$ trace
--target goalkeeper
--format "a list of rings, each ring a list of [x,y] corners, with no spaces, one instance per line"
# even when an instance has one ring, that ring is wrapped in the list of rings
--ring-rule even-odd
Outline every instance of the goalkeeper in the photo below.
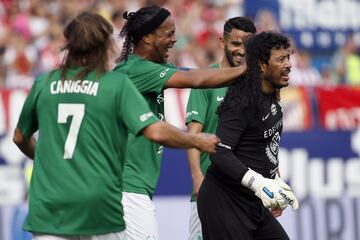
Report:
[[[246,44],[246,60],[248,68],[245,78],[240,81],[236,81],[229,87],[224,100],[218,108],[219,120],[216,133],[221,141],[218,145],[216,153],[210,157],[211,163],[198,194],[198,209],[204,240],[230,240],[289,239],[284,229],[272,214],[269,209],[280,212],[290,205],[294,211],[298,208],[298,202],[290,187],[276,176],[278,169],[278,159],[279,143],[282,130],[283,115],[281,106],[276,95],[277,90],[288,85],[291,65],[289,61],[292,51],[288,38],[278,33],[270,32],[263,32],[249,38]]]

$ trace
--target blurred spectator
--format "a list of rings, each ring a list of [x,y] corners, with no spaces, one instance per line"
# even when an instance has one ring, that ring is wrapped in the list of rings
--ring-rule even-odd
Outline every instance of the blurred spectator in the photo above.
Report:
[[[19,88],[17,87],[26,88],[30,88],[32,84],[33,79],[32,75],[33,66],[37,60],[37,52],[34,46],[28,45],[25,39],[19,34],[14,34],[9,37],[9,41],[7,42],[7,46],[5,50],[4,57],[4,64],[7,68],[5,79],[5,86],[9,88]]]
[[[331,87],[336,86],[337,84],[333,75],[333,72],[330,65],[326,63],[325,63],[321,66],[321,70],[320,72],[322,80],[322,86]]]
[[[354,36],[350,35],[345,43],[343,47],[338,50],[333,57],[332,62],[333,67],[335,72],[334,76],[339,83],[353,85],[360,85],[360,60],[359,49],[356,43]]]
[[[267,31],[280,31],[280,27],[278,21],[276,17],[272,11],[267,9],[261,9],[257,14],[255,18],[255,24],[258,32]]]
[[[294,55],[295,60],[292,66],[292,68],[289,76],[290,78],[290,85],[293,86],[302,86],[315,87],[321,85],[322,83],[321,75],[317,69],[311,65],[311,58],[309,53],[305,50],[298,50]]]
[[[122,49],[123,41],[119,36],[119,34],[123,26],[124,22],[123,16],[123,12],[119,10],[113,12],[111,18],[111,22],[114,28],[114,30],[113,35],[120,50]]]

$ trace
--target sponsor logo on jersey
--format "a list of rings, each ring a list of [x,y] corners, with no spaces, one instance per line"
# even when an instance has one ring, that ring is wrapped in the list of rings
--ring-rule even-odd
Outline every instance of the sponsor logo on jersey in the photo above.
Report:
[[[162,154],[163,152],[163,147],[164,149],[163,145],[160,145],[157,150],[157,154]]]
[[[265,149],[266,154],[271,163],[275,164],[273,165],[278,165],[278,161],[277,154],[278,156],[279,146],[280,136],[279,132],[277,132],[273,135],[272,139],[270,143]]]
[[[142,114],[139,118],[141,122],[143,122],[147,120],[152,116],[155,115],[151,112],[146,113]]]
[[[192,112],[187,112],[186,115],[186,117],[188,117],[192,115],[196,115],[200,114],[196,111],[190,111]]]
[[[163,78],[169,70],[169,68],[167,68],[161,72],[160,73],[160,77]]]
[[[274,117],[277,113],[277,109],[275,104],[272,104],[271,107],[271,112]]]
[[[282,125],[282,121],[284,120],[280,119],[277,123],[272,126],[274,127],[271,127],[271,128],[264,131],[264,138],[266,138],[270,137],[277,132],[277,131]]]
[[[231,150],[232,148],[228,145],[224,144],[220,142],[219,141],[218,146],[221,147]]]
[[[278,167],[279,169],[278,165],[277,167],[271,170],[270,169],[270,174],[271,178],[275,177],[275,176],[278,171]]]
[[[218,96],[217,96],[216,100],[219,102],[224,100],[224,97]]]
[[[262,121],[264,121],[269,117],[270,113],[270,111],[267,115],[263,116],[262,117]]]
[[[159,104],[163,102],[164,102],[164,98],[163,93],[160,93],[157,97],[157,103]]]
[[[158,112],[158,117],[161,121],[165,121],[165,116],[163,114],[159,113]]]

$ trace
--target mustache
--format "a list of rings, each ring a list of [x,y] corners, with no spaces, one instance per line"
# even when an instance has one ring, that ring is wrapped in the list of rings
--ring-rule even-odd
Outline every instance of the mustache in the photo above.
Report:
[[[285,68],[282,72],[282,74],[286,75],[290,73],[291,72],[291,68],[289,67]]]

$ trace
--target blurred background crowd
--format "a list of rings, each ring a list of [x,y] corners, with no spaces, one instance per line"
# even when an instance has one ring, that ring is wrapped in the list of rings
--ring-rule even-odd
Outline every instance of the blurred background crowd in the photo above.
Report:
[[[204,68],[215,62],[219,61],[222,54],[218,39],[222,31],[224,21],[230,17],[244,15],[244,0],[159,0],[155,1],[105,0],[2,0],[0,4],[0,88],[29,88],[37,74],[55,67],[61,62],[60,50],[64,40],[62,33],[65,24],[78,13],[82,11],[90,11],[97,12],[109,20],[114,26],[116,38],[121,49],[122,41],[116,36],[124,24],[122,16],[124,11],[134,11],[142,6],[154,3],[166,7],[171,11],[177,26],[176,33],[178,41],[172,52],[169,61],[179,66],[195,68]],[[360,85],[360,56],[359,51],[360,39],[358,35],[349,34],[342,39],[342,43],[335,51],[323,53],[311,52],[304,48],[297,48],[293,59],[293,67],[291,75],[291,86],[331,86],[340,84],[353,85]],[[261,10],[254,18],[258,31],[267,30],[274,30],[281,31],[278,21],[272,12],[267,10]],[[294,49],[296,45],[294,40]]]

